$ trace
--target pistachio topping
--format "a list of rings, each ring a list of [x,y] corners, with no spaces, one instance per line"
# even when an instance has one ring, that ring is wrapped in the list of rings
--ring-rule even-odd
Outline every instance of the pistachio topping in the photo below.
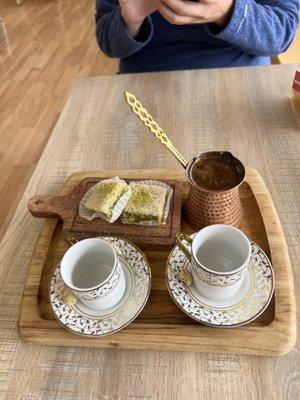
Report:
[[[132,195],[125,208],[123,212],[123,216],[122,220],[126,223],[137,223],[145,221],[153,221],[159,223],[163,222],[164,213],[166,205],[167,195],[167,189],[163,187],[158,185],[140,184],[134,184],[131,186],[132,190]]]
[[[84,205],[87,209],[103,215],[110,219],[112,218],[114,209],[115,206],[123,194],[128,191],[128,186],[125,182],[120,180],[110,181],[105,181],[104,179],[101,183],[89,197]]]

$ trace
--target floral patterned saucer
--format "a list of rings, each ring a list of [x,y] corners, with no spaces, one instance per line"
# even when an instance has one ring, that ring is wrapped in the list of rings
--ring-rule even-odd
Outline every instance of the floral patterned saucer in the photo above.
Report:
[[[126,240],[114,237],[101,237],[119,248],[122,254],[118,256],[123,268],[126,280],[126,290],[122,299],[117,305],[110,309],[103,311],[94,310],[89,308],[79,301],[74,305],[67,305],[63,299],[64,284],[60,275],[60,264],[56,267],[50,283],[50,302],[56,319],[67,329],[77,334],[92,337],[99,337],[117,332],[125,327],[137,317],[144,307],[149,296],[151,284],[151,271],[145,256],[135,245]]]
[[[166,267],[166,276],[167,286],[171,296],[180,309],[192,318],[201,323],[214,327],[231,328],[247,324],[256,319],[267,307],[271,300],[274,290],[275,282],[273,269],[266,255],[259,246],[251,242],[252,253],[247,273],[241,288],[235,296],[225,301],[217,301],[211,300],[201,295],[196,289],[193,283],[189,286],[182,282],[179,276],[180,271],[187,267],[190,272],[190,263],[178,246],[175,246],[169,256]]]

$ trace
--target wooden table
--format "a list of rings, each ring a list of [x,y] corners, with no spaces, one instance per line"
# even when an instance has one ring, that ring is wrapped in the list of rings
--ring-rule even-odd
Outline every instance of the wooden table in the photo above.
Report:
[[[131,113],[123,98],[122,91],[127,90],[135,94],[153,114],[187,159],[200,152],[215,149],[229,149],[249,166],[258,169],[268,186],[277,208],[286,236],[292,262],[295,269],[296,295],[299,295],[299,237],[299,194],[300,190],[299,123],[293,112],[289,101],[290,89],[296,68],[295,64],[269,67],[101,77],[79,79],[35,171],[0,247],[0,398],[7,399],[131,399],[135,400],[172,399],[298,399],[300,395],[299,351],[297,347],[285,358],[233,356],[156,351],[138,351],[35,347],[22,342],[18,337],[16,326],[21,295],[27,268],[42,222],[31,217],[26,210],[27,200],[36,193],[55,194],[69,175],[78,170],[98,170],[112,168],[134,169],[143,168],[181,168],[168,152],[160,145]]]

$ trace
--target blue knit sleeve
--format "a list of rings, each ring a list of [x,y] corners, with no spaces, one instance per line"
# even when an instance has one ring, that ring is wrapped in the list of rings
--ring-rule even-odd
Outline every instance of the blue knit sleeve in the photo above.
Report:
[[[295,35],[299,19],[299,0],[235,0],[233,14],[227,26],[220,32],[215,34],[212,24],[206,25],[206,29],[212,36],[228,42],[246,52],[253,55],[264,56],[273,56],[285,51],[292,42]]]
[[[109,57],[121,58],[128,57],[138,51],[150,41],[153,33],[153,28],[151,18],[147,17],[143,23],[138,37],[134,39],[128,34],[118,5],[118,1],[114,0],[96,0],[96,35],[98,44],[102,51]]]

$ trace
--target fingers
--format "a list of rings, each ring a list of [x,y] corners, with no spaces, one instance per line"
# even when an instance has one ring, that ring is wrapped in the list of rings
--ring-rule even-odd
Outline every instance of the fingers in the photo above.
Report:
[[[198,17],[193,16],[184,14],[179,14],[178,11],[177,12],[170,8],[166,3],[170,3],[171,1],[183,3],[183,1],[181,0],[163,0],[165,1],[161,1],[158,7],[158,10],[163,17],[169,22],[172,24],[179,25],[181,25],[203,23],[206,21],[198,15]],[[185,12],[184,11],[183,7],[180,11],[181,13]]]
[[[191,17],[180,15],[176,13],[171,9],[163,2],[161,2],[158,8],[158,10],[160,13],[169,23],[177,25],[191,24]]]
[[[201,3],[197,2],[181,0],[163,0],[163,3],[178,15],[200,18],[201,18],[207,7]]]

